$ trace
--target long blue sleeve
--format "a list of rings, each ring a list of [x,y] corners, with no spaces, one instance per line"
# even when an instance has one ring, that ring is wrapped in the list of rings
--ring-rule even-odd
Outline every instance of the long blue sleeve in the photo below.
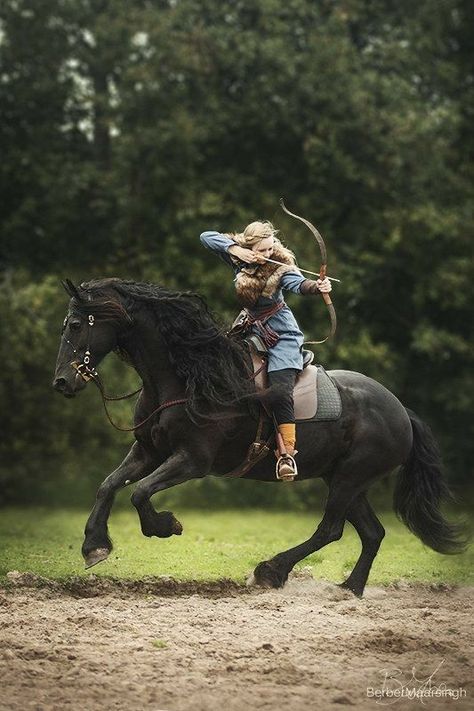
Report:
[[[228,255],[228,250],[232,245],[236,245],[238,244],[225,235],[216,231],[205,231],[200,236],[201,243],[207,248],[217,253],[229,265],[233,266],[233,263],[229,254]]]
[[[300,287],[305,278],[301,273],[296,271],[294,272],[286,272],[281,278],[280,282],[280,286],[283,290],[290,291],[294,293],[300,293]]]

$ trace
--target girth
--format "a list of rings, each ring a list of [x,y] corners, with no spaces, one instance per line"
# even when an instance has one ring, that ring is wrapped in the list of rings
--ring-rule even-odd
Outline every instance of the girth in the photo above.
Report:
[[[268,421],[267,414],[261,406],[259,413],[259,419],[255,439],[249,448],[245,460],[233,470],[223,476],[238,478],[243,476],[256,464],[267,456],[271,449],[271,444],[273,437],[273,431],[270,435],[267,440],[262,439],[265,422]]]

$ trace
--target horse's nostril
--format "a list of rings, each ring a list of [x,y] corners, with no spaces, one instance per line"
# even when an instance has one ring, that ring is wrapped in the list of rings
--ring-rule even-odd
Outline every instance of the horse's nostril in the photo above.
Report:
[[[66,386],[66,382],[65,378],[56,378],[53,383],[53,388],[58,391],[62,392],[64,391]]]

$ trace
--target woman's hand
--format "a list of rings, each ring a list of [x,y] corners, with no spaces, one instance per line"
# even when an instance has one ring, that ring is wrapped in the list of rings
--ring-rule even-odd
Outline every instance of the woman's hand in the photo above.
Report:
[[[304,295],[311,294],[329,293],[332,289],[331,283],[327,277],[323,280],[319,279],[315,281],[313,280],[305,279],[301,284],[300,289],[300,293]]]
[[[332,286],[330,281],[327,277],[323,280],[319,279],[316,280],[317,289],[318,288],[321,293],[328,293],[332,290]]]
[[[231,255],[248,264],[257,263],[261,264],[265,262],[265,260],[259,253],[252,250],[241,247],[237,245],[233,245],[227,250]]]

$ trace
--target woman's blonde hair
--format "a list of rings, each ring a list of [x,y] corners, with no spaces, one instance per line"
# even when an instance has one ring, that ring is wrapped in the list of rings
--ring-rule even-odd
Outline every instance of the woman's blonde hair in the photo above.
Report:
[[[242,233],[233,235],[233,239],[241,246],[246,248],[250,248],[252,247],[263,239],[270,237],[276,237],[278,230],[275,229],[271,222],[267,221],[255,221],[246,226],[246,227]]]

